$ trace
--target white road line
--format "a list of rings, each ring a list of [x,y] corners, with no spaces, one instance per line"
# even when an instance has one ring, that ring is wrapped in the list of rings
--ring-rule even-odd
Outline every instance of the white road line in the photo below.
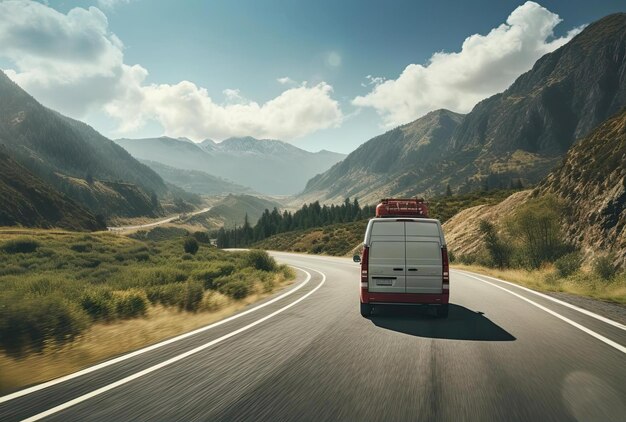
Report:
[[[623,330],[626,330],[626,326],[620,323],[587,310],[544,294],[520,285],[496,278],[463,270],[454,270],[454,271],[468,275],[473,274],[477,276],[485,277],[499,282],[504,283],[534,294],[548,300],[552,301],[561,305],[577,311]]]
[[[326,279],[325,274],[318,270],[314,270],[322,275],[322,281],[312,290],[300,298],[270,314],[232,332],[172,358],[103,387],[33,416],[23,420],[23,422],[27,422],[36,421],[68,408],[82,402],[118,387],[129,382],[179,361],[208,348],[255,326],[281,313],[302,301],[317,291],[325,283]],[[307,273],[310,280],[311,274],[300,268],[299,269]]]
[[[503,287],[491,282],[466,273],[463,274],[466,276],[475,279],[484,283],[489,284],[521,299],[554,316],[571,325],[592,336],[608,345],[625,354],[626,354],[626,347],[623,346],[607,338],[584,326],[561,315],[556,312],[521,295]]]
[[[298,268],[307,275],[306,279],[297,286],[271,300],[254,307],[250,309],[214,323],[195,330],[172,338],[104,362],[84,369],[74,373],[37,385],[0,397],[0,404],[55,385],[84,375],[131,358],[167,345],[224,324],[267,306],[297,291],[310,281],[311,276],[308,272]]]

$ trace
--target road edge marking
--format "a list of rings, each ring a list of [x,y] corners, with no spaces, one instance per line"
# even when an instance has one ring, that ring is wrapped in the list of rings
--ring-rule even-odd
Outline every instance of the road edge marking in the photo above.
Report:
[[[569,303],[565,302],[529,288],[507,281],[498,278],[469,271],[456,269],[452,270],[468,275],[471,274],[476,276],[480,276],[492,279],[521,289],[569,308],[594,318],[623,330],[626,330],[626,326],[618,322],[585,309]]]
[[[137,350],[78,371],[19,391],[0,397],[0,404],[41,390],[87,374],[145,353],[184,339],[224,324],[267,306],[297,291],[309,282],[311,278],[311,274],[301,269],[293,266],[303,272],[307,275],[304,281],[295,287],[268,301],[260,304],[240,313],[236,314],[224,319],[152,345]]]
[[[466,276],[493,286],[519,298],[558,318],[567,323],[597,339],[625,354],[626,354],[626,347],[597,333],[594,331],[544,306],[521,295],[487,280],[484,280],[470,274],[463,274]]]
[[[118,387],[136,379],[177,362],[210,347],[249,329],[281,313],[302,301],[314,293],[326,283],[326,275],[322,272],[318,270],[312,270],[322,274],[322,280],[315,288],[298,299],[264,317],[257,320],[247,325],[202,345],[155,365],[88,393],[23,420],[21,422],[34,422],[63,410]],[[307,273],[310,280],[311,274],[301,268],[293,266]]]

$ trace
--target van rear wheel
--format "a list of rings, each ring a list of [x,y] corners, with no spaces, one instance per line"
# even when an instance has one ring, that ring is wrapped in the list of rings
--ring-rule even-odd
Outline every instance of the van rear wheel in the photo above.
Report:
[[[372,309],[372,305],[363,303],[360,303],[360,310],[361,316],[365,317],[366,318],[370,316],[371,314]]]
[[[436,314],[438,318],[447,318],[448,316],[449,309],[449,305],[447,304],[443,305],[441,305],[437,307],[437,309]]]

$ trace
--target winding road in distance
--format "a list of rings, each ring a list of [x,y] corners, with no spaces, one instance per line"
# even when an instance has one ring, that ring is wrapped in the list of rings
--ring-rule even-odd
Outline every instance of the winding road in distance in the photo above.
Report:
[[[298,279],[291,287],[225,320],[183,336],[92,367],[74,375],[0,398],[0,420],[101,421],[384,421],[624,421],[626,417],[626,327],[520,287],[483,276],[453,270],[451,274],[451,308],[448,320],[438,320],[423,311],[401,308],[375,310],[370,320],[360,317],[358,307],[358,266],[349,259],[277,253],[271,253],[280,261],[298,267]]]
[[[106,227],[110,231],[122,231],[139,229],[153,227],[171,222],[184,216],[189,217],[204,213],[209,211],[213,207],[208,207],[200,210],[184,214],[179,214],[169,217],[165,219],[149,223],[138,225],[120,226],[116,226]]]

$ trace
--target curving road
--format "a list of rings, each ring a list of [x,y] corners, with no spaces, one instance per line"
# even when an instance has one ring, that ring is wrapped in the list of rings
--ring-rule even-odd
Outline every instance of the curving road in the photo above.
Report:
[[[120,231],[133,230],[153,227],[171,222],[180,218],[193,216],[204,213],[209,211],[213,207],[208,207],[200,210],[185,214],[179,214],[169,217],[165,219],[149,223],[139,225],[119,226],[115,226],[107,227],[107,231]]]
[[[359,267],[348,259],[273,253],[279,260],[299,268],[298,280],[292,287],[235,316],[192,333],[116,359],[60,380],[0,398],[0,421],[28,420],[76,421],[305,421],[309,420],[376,421],[626,421],[626,327],[511,284],[475,274],[452,271],[451,308],[448,320],[438,320],[423,311],[408,308],[378,309],[370,319],[361,318],[357,309]]]

